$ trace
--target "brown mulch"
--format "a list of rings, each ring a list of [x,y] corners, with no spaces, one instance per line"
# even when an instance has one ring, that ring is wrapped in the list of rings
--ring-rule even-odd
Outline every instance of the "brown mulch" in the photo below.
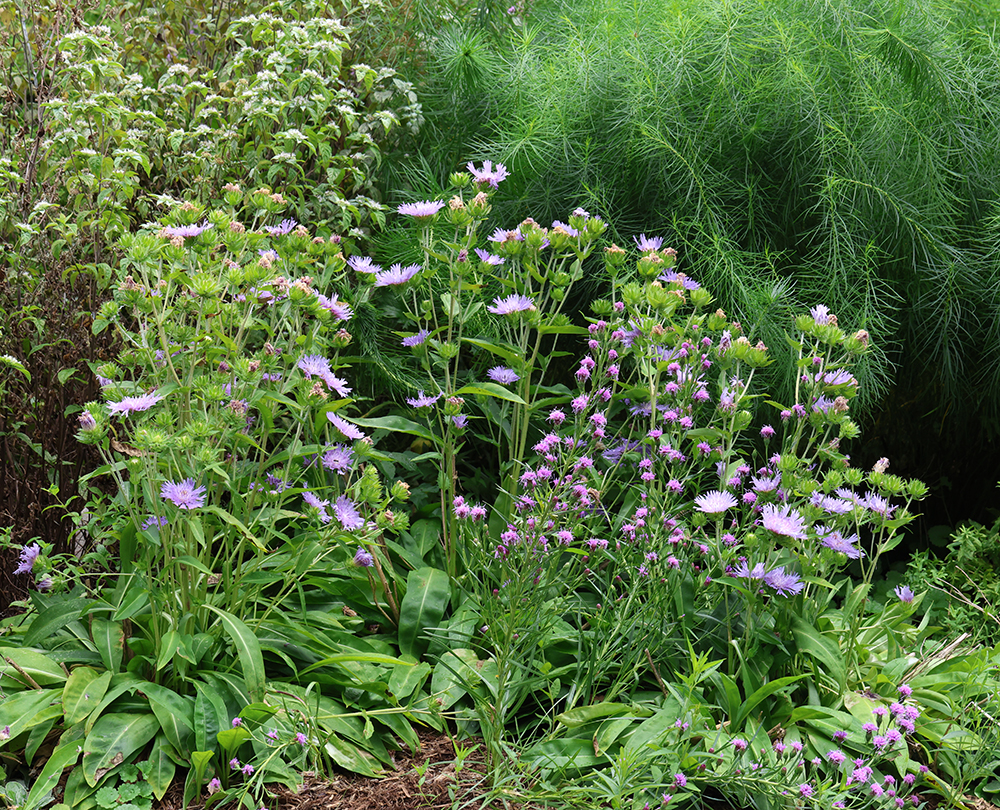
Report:
[[[328,778],[317,775],[306,775],[301,791],[295,792],[276,785],[274,796],[265,803],[270,810],[405,810],[446,810],[462,807],[478,810],[542,810],[538,805],[508,800],[497,800],[484,804],[483,794],[487,792],[486,771],[481,740],[465,740],[460,744],[465,748],[476,747],[465,759],[461,771],[456,772],[455,748],[451,739],[444,735],[423,731],[419,733],[421,746],[415,754],[405,750],[394,753],[395,769],[375,779],[352,774],[343,774]],[[175,783],[158,806],[158,810],[183,810],[182,799],[183,786]],[[417,771],[426,764],[426,771]]]

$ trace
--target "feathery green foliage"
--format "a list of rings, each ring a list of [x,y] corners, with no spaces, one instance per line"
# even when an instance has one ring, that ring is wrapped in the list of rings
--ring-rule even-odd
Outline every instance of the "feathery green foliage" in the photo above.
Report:
[[[1000,412],[997,248],[1000,235],[995,206],[998,199],[998,55],[994,3],[784,0],[762,3],[743,0],[586,0],[534,4],[509,45],[504,72],[450,84],[449,114],[427,95],[428,119],[458,121],[463,99],[490,113],[488,138],[474,118],[463,129],[481,156],[503,161],[513,172],[506,205],[496,200],[497,213],[513,222],[530,210],[535,217],[560,217],[573,203],[616,218],[621,233],[660,233],[682,248],[681,267],[718,292],[720,303],[773,349],[785,342],[775,329],[796,305],[822,301],[844,319],[864,325],[880,349],[860,371],[869,406],[885,391],[901,361],[932,375],[940,407],[960,397],[967,415],[980,403],[986,416]],[[437,52],[439,79],[444,79],[454,58],[446,37]],[[490,42],[477,40],[464,58],[466,67],[483,62]]]

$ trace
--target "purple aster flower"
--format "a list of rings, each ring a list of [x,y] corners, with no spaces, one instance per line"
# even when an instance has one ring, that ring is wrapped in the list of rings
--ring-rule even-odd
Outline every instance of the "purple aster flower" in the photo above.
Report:
[[[648,237],[643,233],[638,236],[633,238],[640,252],[646,253],[644,252],[659,250],[662,246],[663,241],[662,237]]]
[[[425,395],[422,389],[418,391],[418,396],[415,398],[407,398],[407,403],[413,407],[420,408],[430,407],[434,405],[440,397],[440,393],[434,396]]]
[[[524,235],[518,230],[505,230],[500,228],[496,228],[493,234],[488,239],[489,242],[502,243],[509,240],[520,241],[524,241]]]
[[[854,545],[859,539],[856,534],[846,538],[843,537],[840,532],[822,527],[817,527],[817,531],[822,537],[821,544],[826,547],[836,552],[845,554],[850,559],[859,559],[864,556],[862,551]]]
[[[894,590],[894,593],[901,602],[908,603],[912,603],[914,599],[915,595],[909,587],[905,585],[901,586],[897,586]]]
[[[140,530],[150,530],[156,528],[160,528],[167,525],[169,521],[165,516],[158,518],[153,515],[148,516],[140,526]]]
[[[891,518],[891,516],[896,507],[890,506],[888,500],[874,493],[868,493],[865,499],[865,504],[869,510],[878,514],[887,519]]]
[[[295,740],[299,745],[304,746],[307,744],[308,740],[306,735],[302,732],[298,732],[295,736]]]
[[[492,266],[498,266],[504,264],[505,259],[490,253],[488,251],[481,248],[476,248],[475,252],[482,262]]]
[[[760,434],[763,438],[768,439],[775,435],[775,430],[772,426],[768,425],[764,425],[760,430]]]
[[[322,523],[327,524],[333,519],[326,511],[326,507],[330,505],[328,500],[322,500],[312,492],[308,491],[303,493],[303,499],[308,505],[317,509]]]
[[[372,259],[368,257],[353,256],[347,261],[348,266],[357,272],[373,274],[380,272],[383,268],[379,265],[373,263]]]
[[[840,369],[834,371],[816,374],[816,381],[831,386],[851,385],[856,386],[858,385],[856,378],[844,369]]]
[[[348,397],[352,390],[347,384],[346,380],[338,377],[331,371],[320,375],[326,385],[330,390],[335,392],[342,397]]]
[[[326,468],[337,473],[345,473],[350,471],[352,465],[353,455],[353,450],[343,445],[337,444],[327,450],[322,457],[322,465]]]
[[[380,271],[376,273],[376,287],[380,287],[401,285],[406,283],[414,278],[421,268],[419,264],[413,264],[403,267],[399,263],[395,263],[387,270]]]
[[[374,559],[373,555],[362,547],[359,546],[354,558],[355,565],[362,567],[372,567],[374,564]]]
[[[829,309],[827,306],[820,304],[810,310],[810,314],[817,325],[825,325],[829,323]]]
[[[499,296],[494,300],[493,305],[488,307],[488,311],[494,314],[505,315],[528,311],[533,311],[535,307],[531,299],[524,295],[512,294],[504,298]]]
[[[801,796],[805,798],[811,797],[814,793],[814,789],[812,785],[808,783],[803,783],[798,786],[798,790]]]
[[[364,521],[361,517],[354,504],[347,496],[341,495],[337,499],[333,506],[334,515],[344,528],[350,530],[358,529],[364,527]]]
[[[444,205],[444,201],[423,201],[419,202],[400,204],[397,209],[398,213],[420,219],[426,219],[432,217],[437,214]]]
[[[452,423],[457,430],[464,430],[467,426],[468,422],[468,418],[466,414],[457,414],[450,417]]]
[[[752,477],[752,487],[758,493],[763,493],[776,491],[780,484],[780,473],[776,473],[775,475],[770,477],[764,476],[758,477],[756,476]]]
[[[764,578],[765,584],[775,590],[777,594],[783,596],[794,595],[800,593],[803,588],[803,584],[797,574],[785,571],[783,566],[774,569],[766,574]]]
[[[318,301],[322,307],[331,313],[335,321],[349,321],[353,316],[353,311],[349,305],[344,302],[332,300],[321,294],[317,294]]]
[[[283,220],[276,226],[265,226],[264,229],[271,237],[277,237],[286,235],[292,231],[298,224],[296,220],[289,218]]]
[[[684,288],[688,290],[695,290],[700,288],[700,284],[695,280],[686,274],[680,273],[674,270],[669,270],[658,276],[658,280],[665,283],[672,283],[676,282],[681,283]]]
[[[711,491],[695,498],[695,502],[699,511],[708,514],[719,514],[738,505],[736,500],[729,492]]]
[[[491,160],[485,160],[482,169],[477,169],[471,161],[467,164],[467,168],[476,182],[482,185],[488,184],[494,189],[498,188],[498,184],[510,175],[503,163],[499,163],[494,167]]]
[[[762,511],[762,523],[765,528],[777,534],[796,539],[805,539],[806,536],[803,519],[800,514],[789,506],[779,507],[772,504],[766,504]]]
[[[901,696],[905,698],[911,696],[913,690],[908,684],[904,683],[898,687],[898,691]]]
[[[329,422],[343,435],[347,438],[353,440],[363,439],[365,435],[357,426],[333,412],[327,412],[326,416]]]
[[[579,236],[579,231],[571,226],[558,220],[552,222],[551,230],[554,231],[559,229],[572,237],[576,237]]]
[[[299,360],[296,365],[303,373],[307,379],[311,379],[314,375],[321,378],[332,373],[328,359],[320,355],[306,355]]]
[[[32,571],[35,562],[41,553],[41,548],[37,542],[32,544],[24,546],[20,554],[20,564],[14,571],[14,575],[29,573]]]
[[[751,580],[763,580],[767,574],[766,566],[762,563],[758,563],[751,569],[747,561],[743,561],[733,570],[732,575],[737,578],[741,578]]]
[[[196,487],[194,479],[188,478],[179,482],[165,481],[161,486],[161,497],[171,502],[180,509],[192,510],[204,506],[206,498],[206,486]]]
[[[747,741],[743,739],[739,738],[732,739],[732,744],[735,750],[740,753],[745,752],[748,746]]]
[[[162,229],[169,237],[193,238],[199,236],[214,226],[206,221],[201,225],[167,226]]]
[[[112,415],[123,414],[145,411],[164,398],[159,395],[151,393],[139,396],[127,396],[118,402],[107,402],[109,410]]]
[[[687,783],[687,778],[685,774],[681,773],[674,774],[675,785],[681,788],[686,787]]]
[[[97,427],[97,422],[93,415],[87,411],[83,411],[78,417],[78,422],[81,430],[85,432],[95,430]]]
[[[520,377],[516,372],[509,368],[501,366],[496,366],[488,370],[487,375],[492,381],[502,384],[512,384],[518,381]]]
[[[425,329],[421,329],[416,334],[402,338],[401,344],[405,347],[415,347],[423,344],[429,336],[429,331]]]

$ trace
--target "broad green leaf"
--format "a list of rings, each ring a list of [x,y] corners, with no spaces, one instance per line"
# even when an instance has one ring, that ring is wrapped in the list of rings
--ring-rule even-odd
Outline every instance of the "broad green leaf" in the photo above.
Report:
[[[106,669],[113,673],[120,671],[123,656],[124,636],[122,626],[117,622],[93,617],[91,625],[91,631],[92,637]]]
[[[194,702],[192,698],[179,695],[167,687],[153,683],[148,683],[141,688],[147,697],[151,707],[169,743],[182,755],[190,749],[194,728]]]
[[[113,675],[104,696],[98,706],[88,717],[85,726],[86,733],[90,733],[97,720],[110,705],[119,697],[128,691],[134,693],[147,682],[127,673]]]
[[[41,805],[43,801],[57,786],[61,778],[62,773],[65,768],[76,764],[80,754],[80,746],[76,740],[57,747],[53,752],[36,778],[30,790],[21,810],[30,810]]]
[[[376,776],[379,768],[379,763],[369,753],[347,741],[341,739],[336,735],[331,735],[324,745],[326,752],[336,764],[352,772],[371,777]]]
[[[794,625],[793,632],[799,653],[811,657],[815,663],[824,665],[816,667],[818,673],[825,674],[835,682],[839,688],[839,693],[843,694],[846,688],[846,672],[844,658],[836,641],[824,635],[812,625],[799,619]]]
[[[470,682],[470,678],[475,672],[475,663],[479,662],[475,652],[469,649],[457,649],[443,654],[434,668],[431,685],[432,695],[440,701],[440,709],[445,710],[450,708],[467,693],[468,687],[475,685]]]
[[[99,674],[91,667],[78,667],[72,671],[63,689],[63,704],[66,723],[71,725],[84,719],[94,711],[104,697],[111,679],[111,672],[106,672]]]
[[[455,393],[460,396],[470,394],[476,394],[494,397],[503,400],[514,402],[522,405],[527,404],[520,396],[506,388],[496,383],[490,382],[478,382],[480,383],[471,384],[464,386]]]
[[[522,358],[518,351],[513,348],[504,347],[488,341],[476,338],[463,337],[461,341],[485,350],[505,360],[509,363],[514,363],[519,362]]]
[[[21,643],[22,648],[33,647],[40,641],[47,641],[59,630],[78,617],[86,606],[87,600],[82,598],[62,601],[58,602],[43,610],[34,618]]]
[[[240,716],[244,721],[259,724],[263,723],[272,717],[278,712],[278,708],[262,703],[254,703],[246,706],[240,712]]]
[[[632,709],[625,704],[610,702],[603,702],[591,705],[574,708],[555,717],[557,721],[570,728],[579,727],[594,720],[615,715],[627,715],[632,716]]]
[[[256,637],[241,620],[229,613],[213,606],[204,606],[219,616],[228,634],[236,647],[247,689],[252,701],[257,702],[263,700],[264,694],[265,675],[263,659],[259,643]]]
[[[251,739],[251,733],[245,728],[241,726],[239,727],[232,727],[219,731],[216,737],[227,759],[238,750],[241,745]]]
[[[675,697],[664,698],[662,707],[652,716],[642,721],[636,729],[629,736],[627,742],[627,748],[632,751],[643,749],[647,746],[659,742],[682,713],[682,709]]]
[[[265,548],[254,534],[237,518],[228,512],[218,507],[211,505],[206,505],[203,509],[218,516],[225,522],[233,526],[244,535],[243,536],[256,546],[258,550],[265,550]]]
[[[60,696],[60,690],[48,688],[39,690],[28,690],[13,694],[9,694],[0,704],[0,728],[9,727],[11,738],[15,737],[34,725],[34,719],[44,708],[53,703],[58,703]]]
[[[0,682],[7,684],[8,689],[13,682],[27,688],[32,686],[28,678],[40,687],[64,683],[67,679],[67,675],[62,668],[43,652],[32,649],[0,647]]]
[[[163,669],[173,658],[178,651],[181,643],[181,634],[174,630],[170,630],[164,634],[160,642],[160,648],[158,653],[155,667],[157,672]]]
[[[145,768],[143,774],[153,791],[153,795],[158,801],[162,800],[167,790],[172,783],[176,772],[176,766],[169,754],[170,745],[166,735],[162,733],[156,736],[148,760],[149,764]]]
[[[778,678],[763,685],[752,693],[741,706],[737,716],[735,727],[739,729],[745,720],[761,702],[787,686],[805,678],[806,674]]]
[[[393,668],[389,681],[389,692],[399,701],[403,701],[417,690],[431,673],[430,665],[422,662],[416,665],[400,664]]]
[[[424,632],[439,625],[449,602],[451,597],[450,581],[447,573],[429,566],[410,572],[407,578],[407,590],[401,602],[398,635],[401,654],[419,658],[427,648],[427,642],[422,636]]]
[[[224,728],[228,718],[224,700],[212,689],[196,681],[195,685],[196,693],[194,713],[195,735],[195,746],[202,751],[208,749],[210,745],[214,745],[217,733]]]
[[[94,786],[107,771],[125,761],[152,739],[160,729],[160,724],[154,714],[112,713],[99,718],[85,740],[83,748],[83,771],[88,784]]]
[[[383,429],[393,432],[400,432],[420,437],[430,441],[434,441],[434,435],[424,426],[400,416],[389,416],[371,419],[354,418],[352,422],[362,427],[373,429]]]

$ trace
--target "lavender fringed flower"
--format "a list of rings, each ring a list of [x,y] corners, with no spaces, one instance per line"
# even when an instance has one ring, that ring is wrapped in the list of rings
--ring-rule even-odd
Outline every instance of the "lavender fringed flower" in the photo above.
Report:
[[[364,521],[353,502],[347,496],[341,495],[337,499],[333,506],[333,511],[334,515],[344,528],[350,530],[358,529],[363,527]]]
[[[206,221],[200,225],[168,226],[161,230],[167,235],[174,238],[193,238],[199,236],[206,231],[214,227],[214,226]]]
[[[108,407],[111,414],[116,415],[146,411],[164,398],[159,395],[151,393],[139,396],[127,396],[117,402],[108,402]]]
[[[700,512],[708,514],[719,514],[724,512],[728,509],[735,507],[737,502],[734,496],[727,492],[715,491],[711,491],[695,498],[695,502]]]
[[[762,523],[765,528],[777,534],[796,539],[806,539],[804,521],[800,514],[789,506],[779,507],[773,504],[768,504],[763,507],[762,514]]]
[[[356,440],[364,438],[365,434],[360,429],[350,422],[333,412],[328,412],[326,416],[329,422],[342,434],[349,439]]]
[[[161,497],[181,509],[190,510],[204,506],[206,498],[206,486],[196,487],[194,479],[188,478],[179,482],[165,481],[161,486]]]
[[[340,444],[332,446],[323,454],[321,462],[323,467],[337,473],[345,473],[350,471],[353,460],[353,449]]]
[[[299,224],[295,219],[288,218],[283,220],[276,226],[265,226],[264,229],[270,236],[275,237],[287,235],[289,233]]]
[[[785,596],[798,594],[803,588],[803,584],[797,574],[790,572],[786,572],[783,566],[774,569],[766,574],[764,578],[765,584],[775,590],[778,595]]]
[[[403,338],[401,342],[402,346],[412,348],[423,344],[429,336],[429,331],[425,329],[421,329],[415,335],[411,335]]]
[[[501,366],[496,366],[488,370],[487,375],[492,381],[502,384],[512,384],[518,381],[520,377],[515,371],[509,368]]]
[[[475,248],[475,252],[482,262],[491,266],[498,266],[505,263],[505,258],[497,256],[482,248]]]
[[[648,237],[643,233],[638,236],[633,238],[640,252],[646,252],[658,250],[662,247],[663,240],[662,237]]]
[[[900,601],[906,603],[912,603],[915,597],[914,593],[908,586],[904,585],[902,586],[897,586],[894,590],[895,594]]]
[[[383,268],[373,262],[371,258],[359,256],[353,256],[347,262],[348,266],[357,272],[373,274],[380,272]]]
[[[830,549],[836,552],[845,554],[850,559],[859,559],[863,556],[863,552],[854,545],[859,539],[857,534],[845,538],[839,531],[829,529],[822,526],[818,526],[817,531],[821,538],[821,544],[825,547]]]
[[[407,403],[413,407],[420,408],[430,407],[436,403],[440,397],[440,394],[433,396],[425,395],[422,389],[418,391],[418,396],[415,398],[407,398]]]
[[[534,310],[535,306],[532,300],[525,295],[511,294],[505,298],[499,296],[494,300],[493,305],[488,307],[488,311],[494,314],[505,315]]]
[[[437,214],[444,205],[444,201],[423,201],[419,202],[400,204],[397,209],[400,214],[421,219],[429,218]]]
[[[509,176],[509,174],[504,164],[498,162],[494,168],[492,160],[485,160],[482,169],[477,169],[471,161],[467,164],[468,171],[472,174],[475,181],[481,185],[489,185],[494,189],[498,188],[498,184]]]
[[[373,555],[362,547],[359,547],[354,557],[354,564],[360,567],[372,567],[374,563],[374,559]]]
[[[35,562],[41,553],[41,548],[37,542],[24,547],[21,552],[20,557],[20,564],[14,571],[14,575],[29,573],[32,571]]]
[[[329,501],[321,499],[312,492],[307,491],[303,493],[303,499],[308,505],[317,509],[321,521],[324,525],[330,522],[332,518],[326,511],[326,507],[329,506]]]
[[[421,269],[419,265],[414,264],[403,267],[398,263],[391,265],[389,270],[380,271],[376,273],[376,287],[395,286],[404,284],[413,279]]]

